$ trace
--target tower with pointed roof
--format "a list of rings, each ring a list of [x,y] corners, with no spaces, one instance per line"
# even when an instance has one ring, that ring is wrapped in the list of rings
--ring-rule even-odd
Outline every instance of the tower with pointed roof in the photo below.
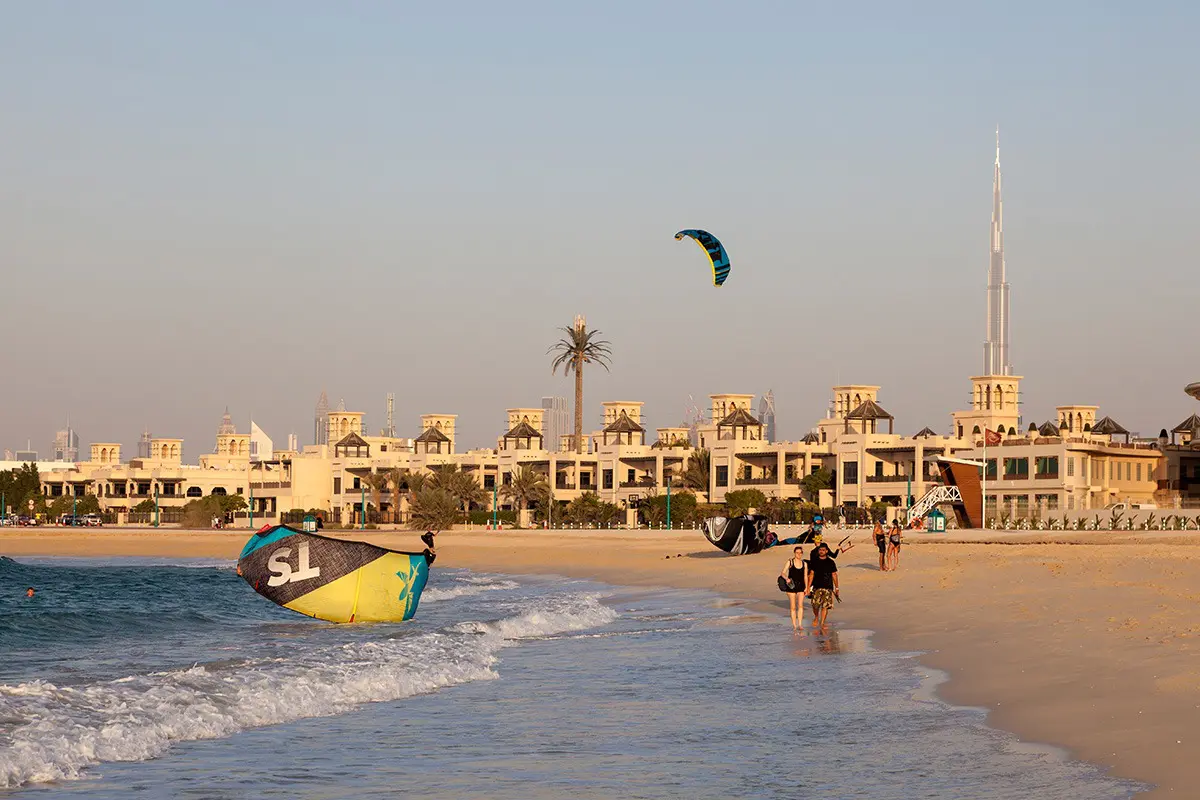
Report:
[[[997,127],[996,136],[996,153],[994,167],[993,196],[987,294],[987,338],[984,345],[984,376],[1007,376],[1013,374],[1009,348],[1009,285],[1006,280],[1003,233],[1002,184],[1000,161],[999,132]]]

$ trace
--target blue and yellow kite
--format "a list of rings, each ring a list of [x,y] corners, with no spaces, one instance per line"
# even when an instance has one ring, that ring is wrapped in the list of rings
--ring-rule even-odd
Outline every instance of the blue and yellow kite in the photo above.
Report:
[[[730,262],[724,247],[716,237],[704,230],[688,229],[676,233],[674,238],[681,241],[684,236],[692,237],[709,256],[712,265],[714,286],[721,286],[725,281],[730,271]]]

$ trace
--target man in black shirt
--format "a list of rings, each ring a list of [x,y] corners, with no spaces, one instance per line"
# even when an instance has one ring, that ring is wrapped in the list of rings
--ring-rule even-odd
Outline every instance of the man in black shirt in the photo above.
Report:
[[[840,602],[838,570],[836,563],[830,556],[828,544],[821,543],[814,550],[807,569],[807,590],[814,616],[814,627],[824,631],[828,614],[835,601]]]

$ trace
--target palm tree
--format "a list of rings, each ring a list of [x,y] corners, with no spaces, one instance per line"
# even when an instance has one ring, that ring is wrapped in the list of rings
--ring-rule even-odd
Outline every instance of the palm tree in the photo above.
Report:
[[[382,493],[387,488],[390,479],[388,473],[384,472],[370,472],[361,479],[366,486],[371,489],[373,503],[377,511],[381,513]],[[368,510],[363,508],[364,522],[372,522]],[[382,519],[381,515],[377,521]]]
[[[548,483],[544,475],[528,467],[521,466],[512,475],[511,481],[501,487],[500,492],[507,498],[511,498],[519,511],[529,507],[533,503],[549,496],[550,491]]]
[[[486,496],[482,487],[471,473],[460,471],[457,465],[451,464],[443,464],[433,468],[433,473],[430,477],[430,484],[435,488],[443,490],[455,499],[461,506],[463,512],[469,512],[471,505],[485,503]]]
[[[706,449],[698,449],[691,453],[682,475],[683,481],[688,488],[698,492],[708,493],[711,471],[711,452]]]
[[[445,490],[432,486],[424,486],[412,494],[412,511],[409,522],[410,528],[418,530],[441,530],[451,528],[459,518],[459,511],[455,499]]]
[[[583,316],[577,316],[573,327],[564,327],[559,329],[566,335],[546,352],[555,356],[552,362],[552,374],[556,374],[559,367],[563,367],[565,374],[575,374],[575,421],[574,438],[575,452],[580,455],[583,451],[582,444],[583,422],[583,366],[588,363],[595,363],[609,370],[611,354],[610,343],[598,338],[600,331],[588,331]]]

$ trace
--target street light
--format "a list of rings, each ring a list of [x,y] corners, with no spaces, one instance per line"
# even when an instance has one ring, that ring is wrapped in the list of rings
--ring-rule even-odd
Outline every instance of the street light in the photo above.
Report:
[[[666,495],[666,515],[667,529],[672,530],[671,507],[671,473],[668,472],[666,480],[666,486],[667,490]]]

